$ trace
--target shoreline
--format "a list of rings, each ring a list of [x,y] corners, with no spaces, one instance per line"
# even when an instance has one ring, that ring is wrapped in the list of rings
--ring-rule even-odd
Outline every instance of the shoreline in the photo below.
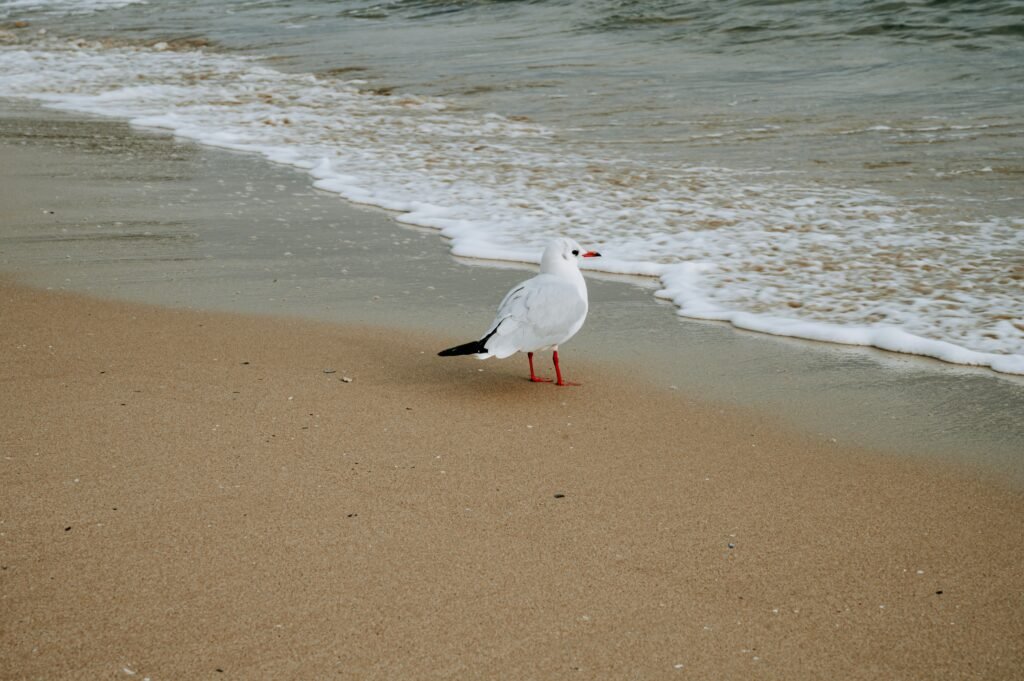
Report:
[[[987,165],[967,171],[927,169],[925,148],[949,152],[955,142],[988,137],[989,125],[874,125],[876,115],[889,116],[885,106],[857,124],[846,106],[803,131],[799,124],[785,134],[772,122],[769,144],[786,141],[788,163],[750,168],[751,157],[764,149],[737,130],[704,135],[717,125],[684,104],[684,121],[659,121],[692,131],[665,140],[672,153],[628,142],[629,153],[613,161],[597,131],[605,126],[574,128],[568,118],[550,127],[494,114],[500,107],[478,109],[458,93],[452,100],[428,95],[436,73],[401,97],[380,97],[363,77],[336,80],[313,64],[303,72],[298,53],[290,58],[254,44],[240,51],[229,49],[174,52],[189,40],[129,51],[96,49],[79,37],[72,51],[26,40],[27,52],[7,50],[12,94],[49,101],[51,106],[128,119],[199,143],[251,153],[308,173],[314,186],[354,201],[402,211],[399,221],[441,229],[454,254],[519,262],[534,260],[553,230],[567,229],[581,242],[608,239],[601,263],[588,263],[588,269],[659,276],[660,294],[678,305],[678,314],[727,322],[745,330],[842,344],[871,346],[1024,377],[1024,325],[1015,315],[1024,289],[1012,265],[1022,248],[1020,218],[1010,202],[1016,189],[1000,170],[992,171],[992,156],[1005,146],[999,141],[975,162]],[[929,144],[905,148],[917,157],[910,167],[877,161],[901,147],[904,136]],[[103,93],[119,89],[123,78],[153,84],[110,101]],[[835,161],[818,168],[821,159],[806,158],[818,145],[840,151]],[[161,86],[177,82],[193,103],[205,103],[178,110],[176,95]],[[250,89],[279,92],[281,102],[250,101]],[[333,122],[342,117],[350,131],[336,148]],[[805,134],[850,125],[807,146]],[[200,68],[223,79],[192,81],[190,74]],[[635,241],[626,225],[637,219],[644,225]],[[83,64],[82,77],[66,83],[63,76]],[[560,187],[568,181],[576,197],[567,202]],[[642,115],[632,134],[649,135]],[[214,41],[218,31],[211,15],[206,36]],[[543,119],[546,96],[532,106]],[[956,198],[943,191],[955,177]],[[250,58],[270,59],[259,67]]]
[[[1015,678],[1024,663],[1024,545],[1015,541],[1024,513],[1024,493],[1007,465],[974,439],[975,457],[875,449],[852,445],[838,428],[809,427],[793,394],[819,383],[814,401],[844,401],[850,432],[865,428],[849,395],[868,400],[874,361],[893,373],[877,390],[893,403],[932,392],[940,404],[970,385],[1016,391],[1016,383],[847,352],[768,342],[711,325],[679,322],[644,289],[591,279],[592,317],[564,353],[563,368],[582,388],[529,384],[522,361],[441,360],[434,353],[476,326],[523,271],[464,266],[450,258],[435,235],[388,226],[389,217],[328,201],[284,168],[131,130],[125,125],[42,113],[33,119],[0,116],[1,309],[5,391],[0,392],[4,481],[0,498],[1,677],[8,678],[410,678],[666,678],[851,679]],[[680,336],[690,342],[681,373],[652,349]],[[838,375],[855,384],[821,389],[821,378]]]
[[[399,225],[388,212],[356,206],[314,189],[305,173],[251,156],[197,145],[118,122],[57,112],[6,99],[0,111],[0,150],[8,159],[2,170],[7,233],[0,244],[0,267],[32,285],[82,291],[94,295],[179,307],[374,324],[409,331],[443,332],[448,342],[475,335],[488,320],[501,294],[529,274],[530,269],[453,259],[437,232]],[[655,299],[651,288],[625,278],[588,276],[592,310],[583,331],[562,350],[568,372],[581,357],[625,368],[642,379],[699,400],[760,410],[802,430],[845,443],[981,469],[993,477],[1024,486],[1024,426],[1018,416],[1024,409],[1024,379],[866,348],[831,345],[745,332],[724,324],[680,318],[669,303]]]

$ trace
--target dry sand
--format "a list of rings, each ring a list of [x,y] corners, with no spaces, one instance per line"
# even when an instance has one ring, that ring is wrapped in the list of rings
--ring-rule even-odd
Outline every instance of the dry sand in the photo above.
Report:
[[[1024,495],[956,470],[874,455],[785,430],[757,414],[699,404],[595,365],[575,361],[566,369],[585,386],[563,389],[524,381],[525,360],[440,359],[433,354],[450,340],[364,328],[146,307],[26,288],[7,281],[0,284],[0,480],[0,678],[459,679],[1019,679],[1024,665]]]

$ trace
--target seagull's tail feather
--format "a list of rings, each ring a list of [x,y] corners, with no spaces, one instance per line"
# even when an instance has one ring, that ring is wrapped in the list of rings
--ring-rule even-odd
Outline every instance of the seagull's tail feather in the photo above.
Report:
[[[438,353],[439,356],[454,356],[476,354],[488,352],[487,351],[482,340],[477,340],[443,350]]]
[[[497,327],[481,339],[459,345],[443,350],[438,353],[439,356],[454,356],[487,353],[486,343],[497,330]]]

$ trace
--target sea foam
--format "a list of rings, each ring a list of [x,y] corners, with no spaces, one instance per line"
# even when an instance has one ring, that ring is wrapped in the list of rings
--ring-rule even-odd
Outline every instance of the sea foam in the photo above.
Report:
[[[869,346],[1023,375],[1024,219],[993,218],[982,222],[945,222],[940,206],[915,206],[875,190],[804,185],[777,169],[753,171],[616,157],[544,126],[494,115],[453,111],[448,100],[411,94],[382,95],[361,91],[359,82],[272,70],[253,58],[155,47],[110,47],[84,42],[40,38],[29,44],[0,47],[0,91],[59,108],[127,119],[137,126],[166,130],[204,144],[254,153],[308,171],[317,188],[398,212],[400,221],[441,231],[459,256],[534,263],[551,233],[564,233],[601,250],[606,257],[587,266],[609,272],[661,278],[660,296],[674,302],[683,316],[721,321],[762,333]]]

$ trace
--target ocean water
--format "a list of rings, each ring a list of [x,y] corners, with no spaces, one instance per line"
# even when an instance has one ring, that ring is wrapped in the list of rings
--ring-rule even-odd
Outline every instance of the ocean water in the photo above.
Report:
[[[253,152],[307,171],[317,187],[354,201],[392,209],[403,222],[439,230],[459,256],[535,263],[551,234],[567,234],[605,254],[591,268],[658,279],[658,295],[674,302],[680,314],[773,334],[876,347],[1024,375],[1024,1],[815,1],[449,0],[341,1],[201,0],[0,0],[0,97],[30,98],[58,108],[122,118],[212,145]]]

